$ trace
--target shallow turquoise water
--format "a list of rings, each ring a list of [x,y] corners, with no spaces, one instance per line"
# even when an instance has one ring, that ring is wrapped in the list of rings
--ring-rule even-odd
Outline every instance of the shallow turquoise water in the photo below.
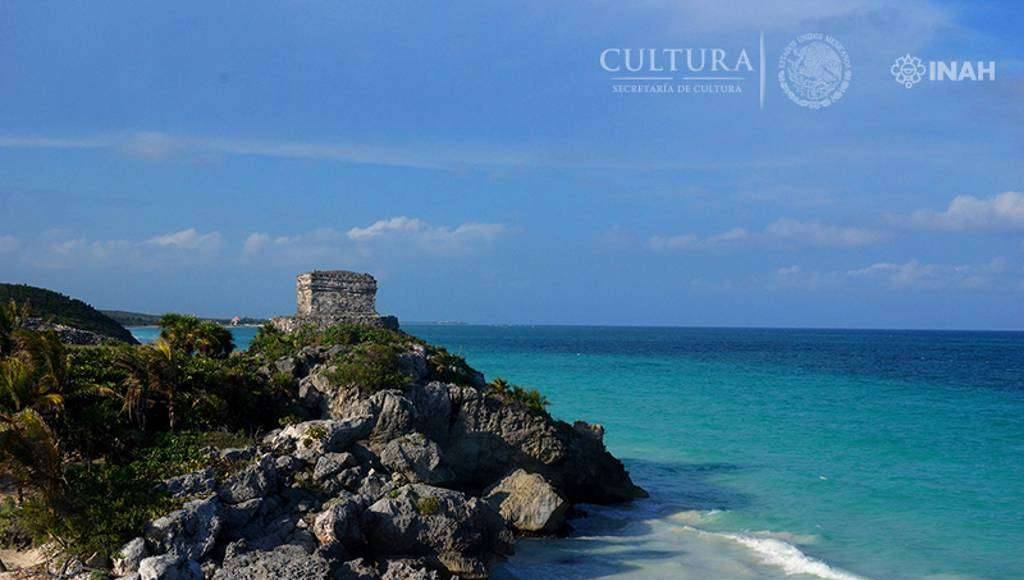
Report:
[[[606,425],[606,442],[653,497],[628,507],[590,509],[590,517],[574,521],[579,533],[568,539],[520,542],[517,554],[499,570],[499,576],[525,578],[633,577],[638,578],[858,577],[889,578],[1024,578],[1024,409],[1024,333],[1000,333],[722,329],[432,326],[407,326],[405,330],[457,352],[488,375],[539,388],[552,400],[551,413],[565,419],[581,418]]]

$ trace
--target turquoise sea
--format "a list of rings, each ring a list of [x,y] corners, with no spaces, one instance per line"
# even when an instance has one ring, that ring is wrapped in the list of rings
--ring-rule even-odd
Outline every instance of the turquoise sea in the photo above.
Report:
[[[457,352],[487,374],[541,389],[550,399],[553,415],[568,420],[580,418],[605,425],[608,448],[625,461],[635,480],[652,494],[650,499],[619,507],[587,507],[588,517],[573,521],[577,533],[567,539],[519,541],[516,555],[497,569],[500,578],[1024,578],[1024,333],[752,329],[410,325],[404,330]],[[243,348],[256,329],[236,329],[237,342]]]

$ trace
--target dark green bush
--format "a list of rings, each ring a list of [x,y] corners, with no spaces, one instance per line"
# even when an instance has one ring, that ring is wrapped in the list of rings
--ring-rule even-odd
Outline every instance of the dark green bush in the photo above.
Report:
[[[451,353],[442,347],[428,346],[427,353],[428,370],[430,374],[430,379],[450,383],[465,385],[471,385],[476,374],[463,357]]]
[[[44,502],[39,496],[31,496],[20,506],[0,507],[0,540],[4,535],[3,530],[15,530],[41,544],[57,537],[69,554],[85,558],[96,552],[110,556],[126,542],[139,534],[147,522],[177,508],[180,502],[155,491],[155,486],[165,479],[212,466],[223,476],[237,467],[218,460],[217,455],[206,452],[206,448],[240,447],[252,444],[251,438],[241,434],[218,431],[206,432],[161,433],[152,436],[148,445],[138,450],[135,459],[127,463],[105,462],[72,464],[66,471],[67,484],[70,491],[54,502]]]
[[[509,383],[505,380],[500,378],[496,378],[488,384],[491,390],[500,397],[505,400],[514,402],[534,411],[547,414],[546,408],[550,403],[548,399],[536,389],[530,389],[517,385]]]
[[[310,346],[354,346],[367,343],[383,345],[397,345],[418,340],[403,333],[386,329],[353,324],[340,324],[329,327],[321,331],[311,326],[303,326],[290,333],[285,333],[268,324],[261,327],[250,344],[248,352],[255,355],[259,355],[270,361],[297,354],[303,348]]]
[[[429,496],[418,499],[416,504],[418,512],[423,516],[427,516],[435,514],[439,509],[439,502],[436,498]]]
[[[403,388],[409,381],[409,377],[403,373],[398,359],[399,351],[396,346],[388,344],[364,343],[358,345],[339,358],[334,369],[325,374],[331,384],[339,388],[356,387],[374,391],[392,388]]]

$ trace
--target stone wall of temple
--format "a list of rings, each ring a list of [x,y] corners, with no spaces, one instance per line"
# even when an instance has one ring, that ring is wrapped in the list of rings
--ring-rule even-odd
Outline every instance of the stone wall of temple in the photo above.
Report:
[[[375,301],[377,282],[371,275],[340,270],[328,271],[318,270],[297,275],[296,283],[297,310],[295,316],[272,318],[271,323],[281,331],[290,332],[307,325],[322,329],[337,324],[348,323],[395,329],[399,327],[397,318],[390,316],[381,316],[376,312]]]

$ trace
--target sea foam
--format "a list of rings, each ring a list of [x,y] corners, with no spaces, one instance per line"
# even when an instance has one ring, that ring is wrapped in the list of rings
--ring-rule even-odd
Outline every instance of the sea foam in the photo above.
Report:
[[[755,537],[741,534],[723,533],[713,533],[734,541],[748,548],[757,554],[763,563],[779,567],[788,575],[803,574],[812,575],[828,580],[865,580],[862,577],[833,567],[824,562],[808,556],[795,546],[779,539],[760,537]]]

